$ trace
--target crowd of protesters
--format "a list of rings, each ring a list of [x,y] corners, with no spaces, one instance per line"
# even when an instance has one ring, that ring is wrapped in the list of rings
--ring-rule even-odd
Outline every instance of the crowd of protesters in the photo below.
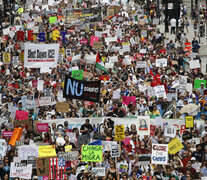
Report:
[[[15,108],[19,110],[25,110],[29,112],[28,118],[33,128],[25,127],[21,137],[22,145],[30,145],[36,143],[45,143],[51,145],[56,145],[56,152],[63,152],[65,146],[72,145],[72,151],[79,151],[80,155],[76,162],[67,162],[66,171],[67,179],[71,180],[90,179],[123,180],[149,179],[158,180],[168,179],[173,180],[186,180],[207,178],[207,107],[206,90],[207,73],[202,71],[202,59],[199,55],[200,46],[198,40],[198,13],[195,9],[191,19],[187,14],[187,7],[181,1],[180,17],[177,23],[174,17],[168,22],[172,35],[165,34],[157,27],[164,26],[164,3],[157,7],[156,1],[152,0],[149,4],[143,0],[122,2],[80,1],[56,1],[48,6],[49,1],[31,0],[29,5],[26,1],[6,1],[5,8],[11,8],[10,13],[5,15],[2,11],[0,44],[1,59],[0,74],[1,108],[1,139],[3,139],[3,131],[14,131],[15,116],[11,116],[5,121],[5,111]],[[103,162],[81,162],[81,153],[79,143],[79,136],[84,135],[92,142],[95,135],[102,137],[106,141],[115,141],[115,127],[113,118],[128,118],[140,116],[145,116],[167,118],[172,118],[176,121],[185,121],[185,116],[193,115],[195,126],[183,132],[177,130],[176,137],[180,139],[184,148],[175,154],[169,154],[168,165],[159,165],[148,163],[143,164],[138,161],[141,154],[152,154],[152,144],[169,144],[170,138],[164,136],[164,126],[157,126],[153,135],[141,136],[137,133],[138,123],[125,127],[125,137],[131,138],[128,144],[118,141],[121,149],[119,158],[112,158],[109,151],[103,151]],[[27,25],[32,22],[39,30],[35,33],[30,43],[38,43],[38,36],[39,32],[51,32],[55,30],[71,32],[65,36],[64,43],[60,37],[56,40],[51,38],[43,42],[48,45],[55,43],[60,44],[61,54],[63,51],[63,57],[56,68],[52,68],[49,72],[44,72],[39,68],[25,68],[21,58],[14,64],[13,56],[20,57],[28,41],[26,34],[29,29]],[[63,84],[66,75],[71,75],[72,69],[77,68],[87,73],[87,77],[83,77],[85,81],[101,81],[100,102],[88,102],[81,100],[63,98]],[[103,21],[95,24],[84,25],[74,25],[57,22],[49,24],[49,16],[62,16],[66,8],[82,9],[91,7],[102,6],[103,16]],[[101,71],[93,64],[85,62],[85,54],[96,55],[97,50],[90,45],[90,39],[97,31],[107,32],[107,36],[103,35],[99,40],[103,45],[99,52],[107,71]],[[18,177],[10,178],[10,163],[14,161],[14,157],[18,157],[18,148],[9,144],[10,138],[6,136],[7,149],[5,157],[1,155],[0,172],[1,179],[21,179]],[[43,97],[51,97],[52,106],[26,106],[22,101],[22,96],[32,96],[36,99]],[[58,119],[66,119],[61,127],[54,123],[50,125],[49,132],[39,133],[35,127],[36,121],[41,122]],[[80,118],[83,123],[80,129],[76,128],[71,129],[66,118]],[[68,112],[58,112],[55,105],[59,102],[69,102]],[[92,170],[93,167],[105,167],[105,177],[96,176]],[[101,128],[94,126],[90,123],[90,118],[103,118],[103,123]],[[66,49],[71,49],[72,56],[81,55],[79,59],[74,61],[68,60],[65,54]],[[108,8],[114,5],[119,6],[119,11],[111,17],[107,15]],[[205,10],[201,9],[201,35],[204,36],[205,21],[204,20]],[[159,85],[164,85],[164,93],[159,96],[151,89]],[[44,80],[43,91],[38,90],[33,81]],[[67,132],[76,132],[77,142],[70,142]],[[136,100],[126,105],[123,101],[123,97],[131,97],[136,95]],[[182,113],[181,109],[189,104],[199,108]],[[157,67],[156,59],[167,59],[167,65]],[[25,31],[24,41],[18,41],[17,30]],[[4,63],[3,56],[5,52],[10,54],[11,63]],[[193,26],[195,34],[193,40],[189,39],[189,29]],[[129,49],[123,52],[122,42],[130,42]],[[15,27],[14,33],[5,34],[3,29]],[[117,37],[117,41],[105,42],[105,37]],[[200,66],[192,69],[190,63],[198,60]],[[183,141],[182,136],[186,131],[192,137]],[[37,171],[33,168],[32,179],[41,179],[37,175]],[[118,61],[111,63],[109,58],[117,55]],[[80,39],[88,39],[88,44],[80,44]],[[198,88],[195,88],[195,80],[202,80]],[[145,61],[147,65],[143,68],[139,67],[140,63]],[[55,131],[62,131],[64,133],[57,137]],[[146,37],[141,33],[142,29],[147,31]],[[115,92],[119,92],[120,98],[115,98]],[[120,168],[122,164],[126,165],[126,169]],[[185,48],[190,42],[191,48]],[[169,100],[169,95],[176,95]],[[182,81],[184,76],[187,82]],[[146,52],[142,53],[143,48]],[[120,34],[117,29],[121,30]]]

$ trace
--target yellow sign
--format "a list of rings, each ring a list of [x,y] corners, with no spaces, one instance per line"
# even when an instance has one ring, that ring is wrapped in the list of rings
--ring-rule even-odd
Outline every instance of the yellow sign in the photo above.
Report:
[[[10,54],[5,52],[3,55],[3,60],[5,64],[10,63]]]
[[[168,150],[170,154],[174,154],[178,152],[179,151],[185,147],[183,145],[177,137],[175,137],[175,139],[174,137],[168,145]]]
[[[72,149],[72,145],[67,145],[69,146],[65,146],[65,152],[70,152]]]
[[[39,146],[39,157],[43,157],[56,156],[56,154],[55,145],[48,145],[46,146]]]
[[[185,124],[186,128],[193,128],[194,124],[193,116],[186,116],[185,119]]]
[[[23,63],[24,61],[24,52],[21,52],[19,55],[19,61]]]
[[[126,139],[125,138],[124,127],[124,125],[118,125],[116,126],[115,127],[115,138],[117,141],[122,140]]]

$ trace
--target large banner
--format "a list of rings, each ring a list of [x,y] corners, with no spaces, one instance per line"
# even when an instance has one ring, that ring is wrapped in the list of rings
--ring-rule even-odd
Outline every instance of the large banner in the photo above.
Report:
[[[58,58],[59,48],[60,45],[58,44],[25,44],[24,61],[24,66],[28,68],[53,68],[57,67]]]
[[[102,14],[101,7],[93,7],[95,8],[85,9],[69,9],[65,11],[66,21],[64,21],[68,24],[84,24],[91,23],[102,22]]]
[[[100,89],[100,87],[101,81],[86,81],[78,80],[68,76],[66,76],[64,85],[64,89],[63,96],[68,98],[75,99],[79,99],[88,101],[97,102],[99,101]]]

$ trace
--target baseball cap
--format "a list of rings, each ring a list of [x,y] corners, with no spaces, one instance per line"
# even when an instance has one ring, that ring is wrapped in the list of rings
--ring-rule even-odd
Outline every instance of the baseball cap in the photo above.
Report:
[[[191,158],[192,162],[194,159],[196,162],[196,158],[194,157]]]

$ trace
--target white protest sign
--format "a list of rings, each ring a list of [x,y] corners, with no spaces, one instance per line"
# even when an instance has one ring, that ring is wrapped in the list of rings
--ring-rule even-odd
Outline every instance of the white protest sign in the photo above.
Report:
[[[167,125],[169,126],[165,126],[164,131],[164,136],[167,137],[174,138],[176,136],[176,132],[177,128],[175,126],[171,126]]]
[[[93,55],[85,54],[85,58],[84,58],[86,62],[86,63],[90,64],[94,64],[96,61],[96,55]]]
[[[167,165],[168,163],[168,145],[166,144],[152,144],[152,149],[151,162],[152,164],[156,164]]]
[[[74,161],[78,159],[79,153],[78,151],[71,151],[67,152],[59,152],[58,155],[59,158],[64,158],[68,161]]]
[[[103,151],[111,151],[111,146],[113,145],[117,145],[117,142],[115,141],[102,141],[103,149]]]
[[[148,116],[138,116],[137,120],[138,118],[138,135],[149,135],[150,133],[150,117]]]
[[[43,68],[41,67],[53,68],[57,67],[58,58],[59,50],[59,44],[33,44],[27,43],[25,44],[24,59],[24,67],[31,68]]]
[[[190,62],[189,60],[190,68],[191,69],[200,68],[200,65],[199,60],[191,60]]]
[[[177,101],[178,96],[177,98],[177,93],[168,93],[167,96],[167,101],[171,102],[174,97],[176,101]]]
[[[120,89],[115,90],[117,91],[113,91],[113,99],[120,99]]]
[[[32,174],[32,164],[25,165],[27,164],[23,163],[17,163],[11,162],[10,173],[10,177],[14,177],[13,178],[17,177],[25,179],[33,179],[31,178]]]
[[[167,98],[165,89],[164,85],[160,85],[162,86],[156,86],[154,87],[155,93],[158,99],[160,97],[166,98],[166,96]]]
[[[161,59],[156,59],[156,67],[166,67],[167,65],[167,59],[163,58]]]
[[[42,80],[38,80],[37,87],[38,92],[39,91],[43,91],[43,89],[44,81]]]
[[[118,56],[112,56],[110,57],[109,58],[109,62],[114,62],[112,63],[118,62]]]
[[[120,155],[120,148],[119,144],[112,144],[111,147],[111,151],[110,149],[111,153],[111,157],[119,157]]]
[[[109,38],[105,38],[105,42],[107,43],[112,42],[117,42],[117,37],[107,37]]]
[[[33,156],[38,157],[39,155],[39,151],[38,146],[37,146],[34,144],[30,145],[23,145],[18,147],[18,157],[22,159],[23,160],[27,160],[28,158],[28,156]]]
[[[138,61],[136,62],[137,64],[137,68],[146,68],[146,61]]]
[[[6,139],[0,139],[0,158],[3,158],[6,154],[7,148],[7,144],[5,140]]]
[[[41,106],[50,106],[52,104],[51,97],[41,97],[39,100],[40,107]]]
[[[105,175],[105,168],[103,167],[93,167],[92,170],[94,174],[100,177],[104,177]]]
[[[77,143],[77,140],[76,133],[70,132],[66,132],[66,135],[68,135],[69,139],[70,142]]]

